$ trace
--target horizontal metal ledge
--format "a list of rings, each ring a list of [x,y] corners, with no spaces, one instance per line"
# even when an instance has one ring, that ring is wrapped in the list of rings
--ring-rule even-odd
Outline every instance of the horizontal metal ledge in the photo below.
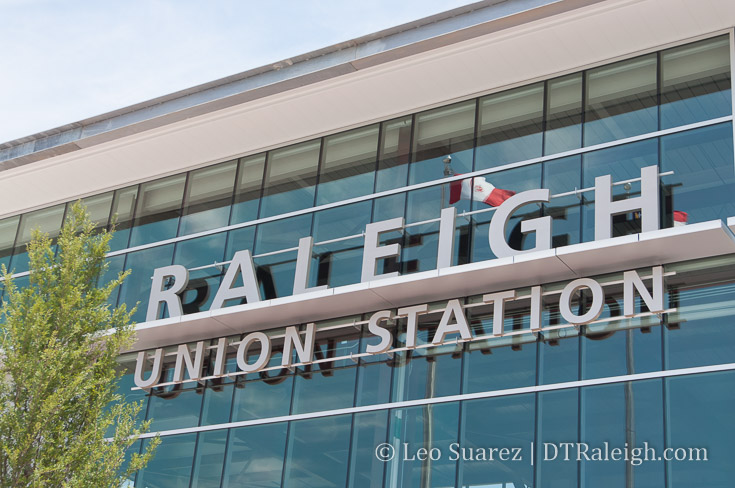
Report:
[[[568,246],[556,249],[526,253],[518,256],[496,259],[329,289],[171,318],[141,323],[136,326],[137,341],[130,351],[134,351],[279,327],[464,296],[574,279],[580,277],[726,254],[735,253],[735,236],[728,226],[735,229],[735,217],[730,217],[726,224],[718,220]]]

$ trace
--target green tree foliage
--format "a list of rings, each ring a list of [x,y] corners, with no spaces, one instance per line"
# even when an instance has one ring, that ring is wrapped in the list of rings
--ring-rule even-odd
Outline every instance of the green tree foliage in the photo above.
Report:
[[[134,331],[130,311],[123,305],[112,310],[108,304],[109,295],[125,280],[125,273],[99,287],[100,278],[106,269],[105,256],[109,249],[110,233],[96,230],[82,205],[78,203],[72,207],[57,241],[58,253],[47,236],[37,231],[28,247],[30,262],[30,285],[20,290],[3,268],[6,293],[0,316],[0,379],[0,487],[103,487],[118,488],[132,473],[146,465],[158,443],[156,438],[143,455],[134,454],[125,465],[125,452],[149,426],[148,422],[138,423],[136,417],[141,407],[140,403],[127,403],[116,388],[120,373],[116,361],[118,353],[132,344]]]

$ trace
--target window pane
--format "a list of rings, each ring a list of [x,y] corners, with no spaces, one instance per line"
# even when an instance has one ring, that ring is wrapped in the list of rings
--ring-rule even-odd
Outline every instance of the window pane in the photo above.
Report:
[[[260,217],[267,217],[311,207],[314,203],[314,196],[320,147],[320,140],[316,140],[269,152],[265,178],[265,183],[260,213]]]
[[[130,311],[138,301],[137,310],[131,319],[136,322],[142,322],[146,320],[147,305],[151,287],[154,268],[166,266],[171,264],[174,249],[174,245],[166,245],[127,254],[125,269],[132,271],[123,284],[120,290],[119,303],[125,303]],[[158,319],[162,316],[159,310]]]
[[[186,174],[182,174],[142,184],[140,188],[140,194],[137,202],[134,226],[132,232],[130,246],[132,247],[171,238],[176,236],[181,210]]]
[[[462,466],[464,486],[512,486],[516,487],[533,486],[533,467],[529,461],[532,454],[528,451],[534,438],[534,424],[535,400],[533,395],[525,394],[463,402],[463,446],[468,450],[485,450],[489,447],[502,449],[507,448],[511,453],[507,460],[502,460],[496,452],[493,461],[472,461],[463,459]],[[513,448],[521,448],[522,462],[512,460]]]
[[[409,446],[411,454],[422,448],[428,450],[435,447],[441,447],[443,454],[440,459],[432,460],[404,459],[400,451],[392,460],[386,463],[385,487],[448,487],[455,486],[456,462],[448,449],[449,444],[458,442],[459,402],[434,405],[392,410],[389,431],[389,443],[397,449],[402,449],[405,442]]]
[[[475,108],[476,102],[472,100],[432,110],[416,115],[416,125],[414,129],[414,147],[413,162],[410,169],[410,184],[414,184],[438,179],[456,173],[464,173],[472,170],[472,149],[474,142]],[[445,167],[444,161],[450,155],[452,159],[449,168]]]
[[[237,161],[232,161],[190,172],[185,199],[183,213],[179,235],[186,235],[228,225]]]
[[[677,312],[669,315],[667,326],[664,331],[666,352],[667,369],[685,368],[729,363],[735,352],[735,328],[732,321],[735,311],[732,306],[735,299],[735,285],[732,280],[733,261],[731,257],[724,257],[708,264],[721,271],[727,271],[724,275],[718,273],[717,280],[728,279],[723,283],[702,283],[703,279],[696,279],[696,273],[679,272],[667,282],[669,306],[677,308]]]
[[[661,55],[662,63],[661,128],[663,129],[723,116],[729,115],[731,111],[730,48],[728,35],[711,39],[664,51]]]
[[[66,205],[62,204],[28,213],[21,216],[14,252],[10,267],[16,273],[28,271],[29,259],[27,252],[27,244],[31,241],[33,230],[37,229],[49,235],[53,242],[59,234]]]
[[[408,116],[382,123],[382,130],[376,187],[377,192],[401,187],[407,183],[408,165],[410,156],[411,142],[412,116]]]
[[[470,354],[465,354],[464,383],[463,393],[471,393],[532,386],[536,384],[536,342],[534,337],[529,335],[520,335],[514,337],[501,339],[495,338],[472,342],[467,345]],[[511,332],[530,328],[529,317],[530,309],[527,301],[520,300],[507,302],[504,318],[504,331]],[[470,309],[470,326],[475,337],[490,335],[493,331],[493,305],[482,305]],[[503,374],[489,374],[490,371],[503,371]]]
[[[238,376],[234,397],[232,421],[241,421],[288,415],[290,411],[294,375],[286,368],[283,368]],[[267,367],[273,367],[281,365],[283,345],[283,338],[272,341],[272,355]],[[260,352],[258,348],[250,348],[248,362],[253,363]],[[283,335],[283,330],[265,332],[270,336],[276,334]]]
[[[582,188],[581,156],[571,156],[543,163],[543,186],[549,189],[552,197],[549,204],[544,204],[544,214],[552,217],[553,221],[552,230],[552,246],[556,248],[581,242],[582,193],[568,195],[560,197],[553,196],[574,191]]]
[[[147,419],[152,419],[150,430],[155,431],[170,430],[198,426],[201,410],[203,388],[199,387],[196,382],[188,382],[169,386],[153,388],[150,395]],[[173,380],[175,355],[167,358],[171,361],[164,368],[161,382],[169,382]]]
[[[223,488],[239,488],[245,486],[255,488],[271,488],[281,486],[287,427],[287,422],[232,429],[230,433],[226,464],[223,479]]]
[[[260,200],[262,183],[265,165],[266,153],[239,159],[238,177],[235,192],[235,198],[230,223],[233,224],[250,221],[257,218]]]
[[[306,487],[317,486],[321,488],[341,488],[346,485],[349,447],[351,426],[351,415],[329,417],[291,422],[289,437],[289,443],[284,473],[283,486],[294,487]]]
[[[220,488],[224,459],[227,434],[228,430],[220,430],[211,432],[203,432],[199,434],[194,465],[191,488]]]
[[[184,314],[194,313],[209,310],[224,273],[224,267],[211,266],[206,268],[190,271],[188,284],[181,297]],[[184,241],[177,243],[173,263],[182,265],[188,269],[224,262],[224,254],[226,238],[226,232],[212,235]]]
[[[310,286],[327,284],[331,287],[335,287],[360,282],[363,250],[363,239],[362,234],[370,220],[371,202],[367,201],[321,211],[314,214],[314,229],[313,236],[316,243],[353,235],[357,238],[313,246],[314,259],[312,259],[310,276],[311,280]]]
[[[586,72],[587,92],[584,133],[584,145],[588,146],[658,130],[657,111],[657,60],[656,53],[593,69]]]
[[[137,199],[138,189],[137,185],[115,191],[112,207],[112,213],[111,223],[115,221],[115,232],[110,243],[111,252],[127,248]]]
[[[194,450],[196,439],[196,433],[163,437],[152,459],[145,469],[141,470],[138,474],[136,486],[152,488],[185,487],[189,486]],[[143,453],[150,440],[146,439],[143,442]]]
[[[548,456],[544,457],[544,443],[552,443],[556,445],[566,442],[576,442],[578,438],[578,424],[579,420],[578,409],[578,389],[559,390],[538,393],[536,453],[535,459],[540,460],[536,464],[536,486],[553,487],[560,486],[571,488],[578,486],[576,459],[568,461],[564,460],[563,451],[561,456],[554,457],[554,451],[552,447],[547,448]]]
[[[342,359],[297,367],[292,413],[294,414],[351,407],[354,401],[356,377],[356,367],[352,361]],[[317,340],[314,351],[314,359],[318,360],[346,356],[357,353],[359,333],[356,329],[344,328],[331,331],[320,331],[330,325],[342,324],[350,320],[346,318],[333,321],[337,323],[323,322],[317,326]]]
[[[81,203],[85,206],[90,218],[95,224],[97,228],[105,227],[108,223],[113,197],[113,192],[110,192],[89,197],[82,199]],[[70,209],[74,202],[69,202],[67,205],[67,217]]]
[[[350,473],[349,488],[369,488],[381,485],[384,473],[385,463],[377,459],[375,455],[376,446],[387,441],[388,410],[354,414],[353,433],[350,461]]]
[[[582,73],[578,73],[548,81],[547,118],[546,125],[544,154],[553,154],[574,149],[581,147],[582,97]]]
[[[9,267],[10,261],[12,254],[20,216],[16,216],[1,220],[0,221],[0,264]]]
[[[581,423],[580,440],[590,446],[602,447],[606,441],[611,448],[629,446],[642,447],[645,441],[660,455],[664,450],[663,433],[663,404],[661,380],[657,379],[594,387],[581,388]],[[582,459],[581,464],[581,486],[633,486],[633,479],[636,487],[647,487],[654,488],[664,486],[664,462],[644,462],[637,466],[633,466],[624,460],[602,462]]]
[[[536,164],[490,174],[486,176],[486,180],[498,188],[513,191],[517,193],[528,190],[541,188],[541,182],[542,164]],[[537,204],[529,204],[520,208],[508,222],[506,229],[506,240],[512,248],[521,250],[535,247],[535,237],[534,233],[524,234],[520,230],[522,220],[540,216],[540,210]],[[490,249],[488,240],[489,224],[494,212],[485,212],[472,215],[473,232],[472,237],[472,262],[496,258]],[[482,210],[490,208],[486,203],[474,201],[472,210]]]
[[[393,365],[392,401],[403,401],[437,397],[459,394],[461,385],[462,345],[452,344],[437,347],[425,348],[396,352],[393,359]],[[416,345],[428,345],[432,340],[440,319],[445,304],[442,302],[431,305],[432,313],[420,315],[418,321]],[[407,318],[398,319],[399,333],[398,339],[404,346],[407,324]],[[453,337],[447,336],[448,340]]]
[[[725,216],[735,215],[735,204],[732,197],[735,192],[735,163],[733,159],[733,134],[731,122],[672,135],[661,138],[661,172],[675,171],[673,175],[668,175],[661,178],[664,189],[662,205],[664,213],[663,227],[670,227],[674,225],[674,212],[679,212],[677,225],[681,225],[682,219],[684,223],[693,223],[719,219]]]
[[[476,155],[475,169],[484,169],[542,156],[542,133],[544,86],[542,82],[532,85],[518,88],[480,98],[479,137]]]
[[[317,206],[373,193],[379,128],[378,124],[329,136],[324,139],[324,147],[319,178],[319,185],[317,195]]]
[[[644,167],[658,164],[658,139],[652,139],[596,151],[582,155],[583,183],[584,188],[593,188],[595,183],[595,177],[611,174],[613,185],[613,200],[617,200],[630,197],[636,197],[640,195],[640,181],[631,182],[630,185],[614,185],[618,182],[641,177],[640,169]],[[617,215],[612,218],[612,229],[613,237],[637,233],[641,231],[640,217],[638,213],[631,212],[626,214]],[[582,241],[587,242],[594,240],[594,191],[584,192],[583,201],[583,226]]]
[[[707,462],[667,462],[669,484],[674,488],[681,488],[695,485],[725,487],[729,485],[735,476],[735,465],[732,461],[731,450],[732,440],[735,436],[735,425],[732,414],[732,406],[735,402],[735,389],[731,388],[735,380],[735,372],[719,372],[666,379],[667,403],[667,443],[669,447],[678,448],[702,447],[707,449]]]

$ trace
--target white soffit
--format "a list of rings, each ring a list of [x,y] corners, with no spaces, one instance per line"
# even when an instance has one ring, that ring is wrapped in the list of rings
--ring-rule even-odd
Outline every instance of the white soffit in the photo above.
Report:
[[[552,250],[534,252],[514,257],[491,260],[324,290],[172,318],[143,323],[136,326],[137,341],[132,350],[141,350],[181,343],[340,317],[465,296],[506,290],[608,273],[719,255],[735,253],[735,235],[721,220],[715,220],[686,226],[574,245]],[[728,220],[728,225],[735,227],[735,217]]]
[[[172,124],[5,171],[0,174],[0,193],[3,197],[2,216],[6,216],[208,164],[392,117],[509,86],[544,78],[726,29],[735,25],[735,3],[731,0],[611,0],[386,63]]]

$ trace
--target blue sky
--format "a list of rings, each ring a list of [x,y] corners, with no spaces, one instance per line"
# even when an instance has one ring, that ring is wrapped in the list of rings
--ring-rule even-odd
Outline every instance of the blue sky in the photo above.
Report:
[[[367,2],[300,0],[137,0],[99,1],[77,0],[0,0],[0,56],[0,143],[36,133],[189,87],[470,3],[466,0],[371,0]]]

